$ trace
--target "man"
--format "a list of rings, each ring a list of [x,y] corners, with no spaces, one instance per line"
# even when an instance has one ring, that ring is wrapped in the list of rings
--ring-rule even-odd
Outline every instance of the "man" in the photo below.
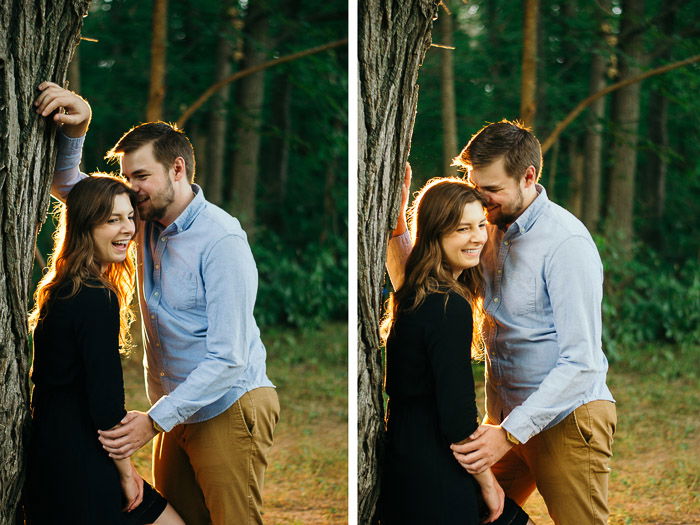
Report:
[[[484,332],[487,350],[486,371],[486,419],[467,443],[452,446],[456,458],[469,472],[476,473],[491,467],[508,496],[522,505],[537,486],[545,501],[555,524],[605,524],[608,516],[607,493],[612,440],[616,423],[615,403],[606,383],[607,361],[601,347],[601,313],[603,270],[597,249],[586,227],[570,213],[547,199],[546,190],[538,183],[542,161],[540,143],[531,132],[518,123],[503,121],[486,126],[474,135],[455,162],[468,171],[469,179],[486,199],[490,235],[482,256],[485,290],[484,306],[493,323]],[[390,245],[386,264],[395,287],[403,281],[403,265],[411,246],[402,215]],[[406,177],[410,184],[410,167]]]
[[[266,375],[265,352],[253,314],[258,275],[246,237],[237,220],[205,200],[201,188],[194,183],[195,161],[192,146],[184,133],[167,123],[145,123],[127,132],[107,155],[120,161],[122,173],[137,194],[137,207],[142,220],[138,235],[138,287],[145,346],[144,362],[148,396],[152,406],[147,413],[130,411],[118,429],[100,433],[99,439],[112,458],[127,458],[154,437],[153,470],[155,485],[190,525],[262,523],[261,513],[263,478],[279,412],[277,393]],[[92,114],[85,100],[53,83],[44,82],[35,106],[44,117],[56,112],[53,119],[61,124],[58,156],[52,191],[57,198],[64,198],[76,182],[86,176],[78,171],[84,137]]]

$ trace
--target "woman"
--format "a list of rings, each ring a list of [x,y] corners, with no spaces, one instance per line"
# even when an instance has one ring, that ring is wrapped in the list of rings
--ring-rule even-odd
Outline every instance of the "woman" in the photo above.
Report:
[[[420,192],[413,205],[411,226],[415,244],[406,264],[404,282],[390,300],[388,316],[383,327],[387,339],[385,389],[390,398],[386,417],[387,439],[381,508],[383,524],[475,524],[483,521],[516,525],[528,523],[528,516],[510,500],[504,500],[503,492],[490,470],[472,477],[455,460],[449,446],[467,439],[478,427],[474,385],[470,362],[470,350],[479,348],[471,312],[481,313],[482,282],[478,264],[487,236],[483,202],[477,192],[464,181],[455,177],[431,180]]]
[[[29,524],[145,524],[184,525],[172,507],[139,476],[129,459],[111,460],[98,441],[97,431],[116,427],[125,414],[123,380],[118,345],[127,346],[131,312],[129,307],[134,288],[133,238],[136,230],[135,195],[122,181],[104,174],[83,180],[70,193],[60,218],[48,271],[37,287],[34,307],[29,320],[33,329],[34,355],[31,377],[34,383],[32,398],[32,428],[25,509]]]

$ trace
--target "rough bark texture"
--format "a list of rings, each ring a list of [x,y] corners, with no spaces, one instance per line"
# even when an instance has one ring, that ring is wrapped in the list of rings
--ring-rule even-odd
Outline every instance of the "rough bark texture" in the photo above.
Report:
[[[458,154],[457,145],[457,125],[453,58],[455,50],[450,49],[440,49],[441,80],[441,101],[443,136],[443,152],[442,159],[444,176],[450,176],[455,174],[454,168],[450,167],[452,158]],[[439,11],[438,21],[440,40],[439,44],[448,47],[454,47],[454,40],[453,36],[454,26],[452,13],[443,8]],[[444,5],[450,6],[447,1],[443,0]]]
[[[539,7],[539,0],[525,0],[524,5],[523,46],[522,65],[520,118],[526,126],[534,128],[536,111],[536,96],[537,90],[536,86],[537,66],[537,26]]]
[[[262,107],[264,99],[265,73],[262,71],[246,77],[239,82],[238,93],[238,113],[235,119],[236,125],[235,138],[236,150],[232,167],[233,188],[232,186],[233,213],[241,222],[250,236],[254,232],[255,216],[255,199],[259,166],[259,159],[261,136],[260,132]],[[246,25],[245,55],[243,68],[248,68],[262,63],[268,58],[269,38],[269,23],[268,16],[260,0],[252,0],[249,4]]]
[[[24,451],[28,412],[28,354],[27,327],[28,295],[37,227],[44,221],[49,200],[48,192],[55,159],[55,127],[36,114],[33,108],[37,85],[48,79],[64,85],[72,52],[78,41],[82,20],[87,11],[88,0],[37,0],[33,1],[7,0],[0,4],[0,25],[3,29],[0,39],[0,525],[15,524],[15,515],[24,477],[25,460]]]
[[[582,220],[591,232],[597,232],[600,220],[601,204],[602,161],[603,143],[603,120],[605,116],[606,98],[600,98],[592,103],[589,111],[585,150],[586,152],[585,166],[586,176],[584,182],[584,194],[582,214]],[[601,15],[599,38],[599,43],[592,56],[590,69],[589,94],[595,94],[606,86],[606,72],[607,58],[605,52],[607,46],[605,41],[609,34],[609,25],[603,20]],[[609,2],[601,0],[601,7],[607,9]]]
[[[419,68],[429,46],[432,22],[437,10],[437,2],[429,0],[384,1],[364,0],[358,10],[360,97],[358,132],[358,303],[358,520],[363,524],[373,522],[379,492],[381,443],[383,431],[382,371],[378,325],[382,309],[382,289],[384,282],[384,266],[388,237],[398,211],[400,188],[409,151],[418,98],[417,80]]]
[[[635,83],[618,90],[615,94],[614,107],[614,141],[612,149],[610,184],[608,194],[608,215],[606,225],[606,232],[620,238],[626,248],[632,240],[633,227],[634,182],[637,164],[637,151],[640,105],[640,83]],[[620,80],[638,75],[641,70],[641,63],[643,55],[643,32],[632,32],[628,38],[622,41],[620,46],[621,70]],[[621,34],[627,33],[644,19],[644,0],[625,0],[622,4]]]
[[[168,0],[154,0],[153,9],[153,21],[152,25],[153,31],[151,45],[151,56],[150,79],[149,95],[147,109],[147,121],[163,120],[163,107],[165,96],[166,56],[167,38],[167,14]]]
[[[221,204],[223,195],[224,162],[228,113],[228,103],[230,95],[230,83],[213,96],[212,112],[209,124],[209,164],[206,178],[207,182],[206,193],[207,199],[217,205]],[[233,49],[233,25],[234,21],[231,10],[230,2],[223,2],[222,7],[222,13],[220,33],[218,37],[216,56],[216,81],[220,81],[231,74],[231,61]]]

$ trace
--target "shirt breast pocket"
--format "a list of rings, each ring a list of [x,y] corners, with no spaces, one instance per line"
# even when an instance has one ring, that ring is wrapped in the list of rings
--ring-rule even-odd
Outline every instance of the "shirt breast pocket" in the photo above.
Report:
[[[167,306],[180,310],[187,310],[195,307],[197,295],[197,279],[192,273],[181,271],[171,271],[168,276],[163,278],[163,299]]]
[[[526,315],[532,313],[536,310],[536,278],[527,272],[518,272],[512,274],[508,280],[508,292],[507,297],[504,297],[505,306],[516,316]]]

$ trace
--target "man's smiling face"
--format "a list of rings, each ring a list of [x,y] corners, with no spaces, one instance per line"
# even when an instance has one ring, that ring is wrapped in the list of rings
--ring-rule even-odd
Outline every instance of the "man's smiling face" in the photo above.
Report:
[[[503,156],[490,165],[478,168],[472,168],[469,173],[469,179],[483,196],[487,203],[486,217],[489,222],[503,229],[516,220],[527,207],[523,194],[526,182],[526,176],[516,180],[505,171]]]

